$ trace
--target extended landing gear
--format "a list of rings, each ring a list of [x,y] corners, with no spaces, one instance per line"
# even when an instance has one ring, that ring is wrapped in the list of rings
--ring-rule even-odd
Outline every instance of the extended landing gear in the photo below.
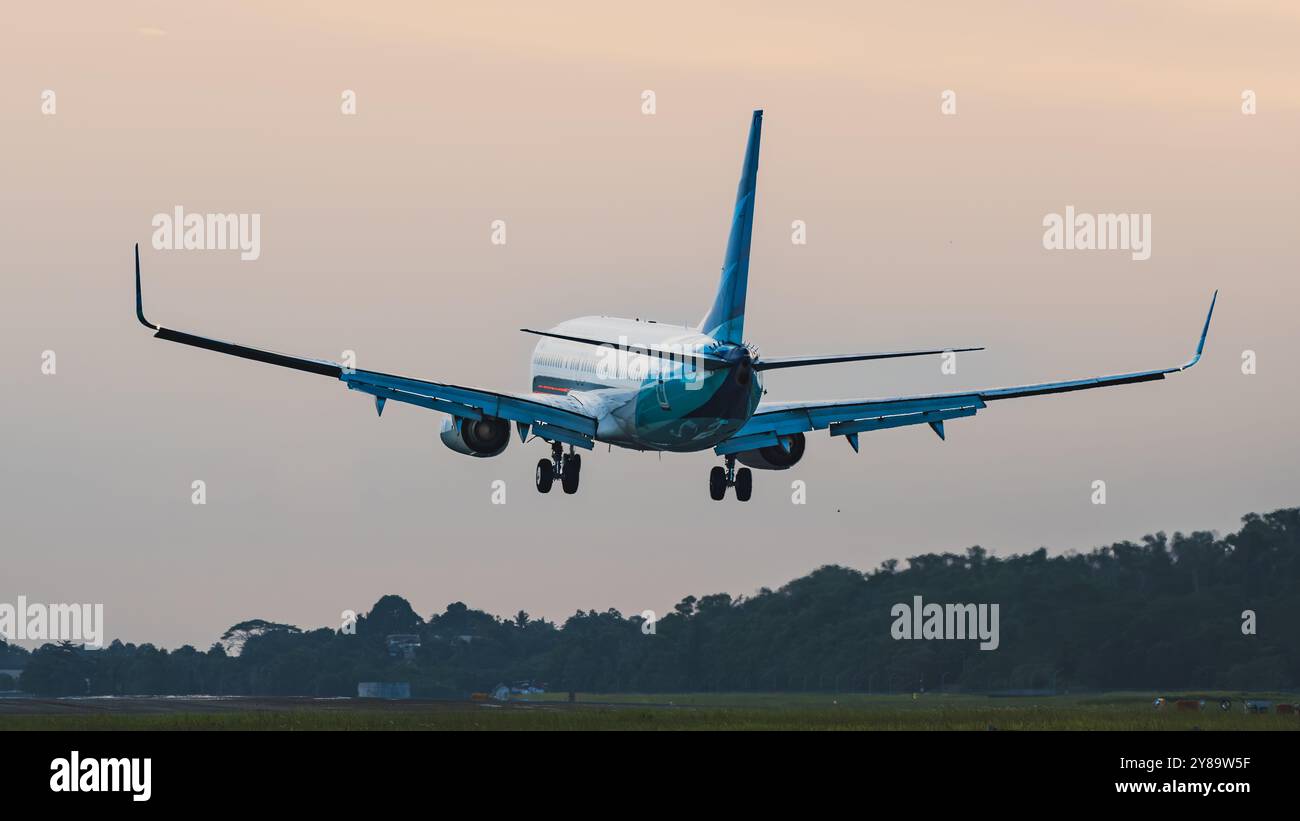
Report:
[[[571,453],[563,458],[561,470],[561,482],[563,491],[567,494],[574,494],[578,491],[581,462],[581,456],[575,453]]]
[[[725,496],[727,487],[734,487],[736,492],[736,498],[743,502],[750,500],[752,493],[752,471],[748,468],[735,469],[735,456],[726,456],[726,466],[716,466],[712,468],[710,473],[709,488],[710,495],[713,500],[722,500]]]
[[[710,474],[709,487],[710,495],[713,500],[721,500],[724,498],[727,485],[727,471],[721,466],[714,466],[711,470]]]
[[[549,492],[552,486],[554,479],[554,468],[550,459],[542,458],[537,464],[535,476],[536,487],[539,492],[544,494]]]
[[[535,484],[539,493],[549,493],[555,480],[559,478],[563,491],[567,494],[574,494],[578,490],[581,465],[581,456],[570,447],[568,455],[564,453],[562,444],[552,442],[552,459],[539,459],[535,474]]]

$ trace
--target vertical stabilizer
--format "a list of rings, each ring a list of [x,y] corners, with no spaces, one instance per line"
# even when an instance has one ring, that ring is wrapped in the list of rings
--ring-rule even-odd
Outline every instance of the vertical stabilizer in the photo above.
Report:
[[[700,331],[724,342],[741,343],[742,339],[758,167],[762,120],[762,110],[755,110],[753,114],[719,286],[712,306],[700,325]]]

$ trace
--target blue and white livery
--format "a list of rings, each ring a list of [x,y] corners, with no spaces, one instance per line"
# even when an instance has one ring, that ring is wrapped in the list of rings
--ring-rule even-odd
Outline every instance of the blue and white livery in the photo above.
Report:
[[[731,486],[741,502],[751,498],[753,469],[780,470],[794,466],[804,454],[807,433],[820,429],[844,438],[856,452],[861,432],[925,423],[942,439],[945,421],[974,415],[993,401],[1158,380],[1195,365],[1203,351],[1217,293],[1213,298],[1193,358],[1180,366],[1101,377],[957,393],[865,399],[763,402],[762,373],[767,370],[858,361],[982,350],[977,347],[943,347],[908,351],[761,358],[743,336],[763,113],[754,111],[719,286],[706,315],[696,327],[594,316],[569,320],[545,331],[522,329],[540,337],[531,360],[532,383],[528,392],[498,392],[346,367],[338,362],[304,358],[248,347],[155,325],[145,317],[141,293],[139,247],[135,249],[137,318],[158,338],[337,379],[351,390],[371,396],[380,415],[390,400],[445,413],[440,439],[455,452],[477,457],[497,456],[510,444],[512,424],[521,441],[542,440],[551,446],[551,457],[539,460],[535,476],[537,490],[546,494],[558,478],[566,494],[578,491],[582,450],[592,450],[596,442],[638,450],[689,452],[711,449],[724,461],[710,470],[710,497],[721,500]]]

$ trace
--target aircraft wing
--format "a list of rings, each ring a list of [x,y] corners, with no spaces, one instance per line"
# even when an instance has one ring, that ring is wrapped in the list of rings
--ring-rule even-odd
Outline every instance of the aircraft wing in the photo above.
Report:
[[[993,401],[1153,381],[1194,366],[1202,356],[1217,295],[1216,290],[1194,354],[1188,362],[1175,367],[1098,377],[955,393],[868,399],[762,403],[745,426],[714,450],[720,455],[776,445],[789,449],[789,435],[827,428],[831,436],[844,436],[854,449],[858,451],[858,434],[868,431],[926,423],[943,439],[945,420],[973,416]]]
[[[350,389],[373,396],[379,414],[388,400],[406,403],[464,418],[498,417],[516,422],[520,437],[525,438],[530,428],[538,436],[592,449],[597,421],[570,397],[502,393],[347,367],[334,361],[300,357],[246,346],[155,325],[146,318],[143,309],[140,276],[139,249],[137,244],[135,253],[136,271],[136,309],[138,321],[155,332],[153,337],[221,353],[338,379]]]

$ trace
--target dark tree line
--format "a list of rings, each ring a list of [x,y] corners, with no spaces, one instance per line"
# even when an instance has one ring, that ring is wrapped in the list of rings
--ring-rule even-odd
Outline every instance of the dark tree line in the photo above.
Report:
[[[357,621],[354,633],[325,628],[312,630],[257,620],[236,625],[206,652],[187,646],[169,652],[149,644],[114,644],[99,650],[50,644],[28,653],[0,642],[0,668],[23,666],[20,688],[42,694],[126,694],[355,695],[358,681],[408,681],[417,697],[461,696],[503,682],[530,679],[557,689],[592,691],[848,690],[905,691],[943,686],[972,690],[1037,688],[1108,689],[1281,689],[1300,685],[1300,508],[1246,516],[1239,531],[1221,539],[1208,532],[1154,536],[1049,558],[1045,549],[998,559],[977,545],[963,552],[913,556],[904,568],[894,559],[867,573],[829,565],[779,588],[736,599],[725,593],[686,598],[651,626],[614,610],[577,612],[560,626],[522,612],[505,619],[456,603],[425,620],[402,597],[387,595]],[[997,603],[1000,610],[1000,645],[981,652],[976,641],[902,641],[891,638],[891,607],[918,594],[931,603]],[[390,654],[386,636],[413,633],[421,639],[411,658]],[[1244,610],[1256,613],[1257,634],[1242,634]]]

